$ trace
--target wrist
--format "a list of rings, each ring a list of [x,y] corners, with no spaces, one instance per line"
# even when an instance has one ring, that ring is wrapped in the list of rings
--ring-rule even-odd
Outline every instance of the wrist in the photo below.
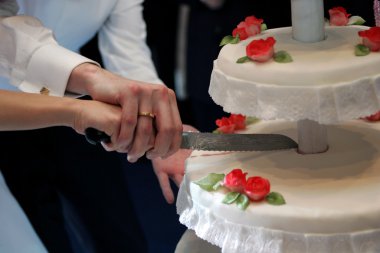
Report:
[[[96,77],[101,70],[101,67],[91,63],[83,63],[74,68],[70,75],[67,86],[67,90],[78,94],[87,95],[91,94],[92,92]]]
[[[73,128],[75,127],[75,123],[81,110],[81,107],[85,105],[82,104],[82,100],[80,100],[72,98],[68,98],[64,97],[65,98],[60,99],[60,102],[54,104],[56,105],[51,107],[55,112],[55,114],[57,118],[57,125],[65,126]]]

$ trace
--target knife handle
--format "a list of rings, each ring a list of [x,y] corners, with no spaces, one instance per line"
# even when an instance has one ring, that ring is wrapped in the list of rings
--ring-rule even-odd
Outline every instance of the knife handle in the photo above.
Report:
[[[85,137],[87,141],[91,144],[95,145],[98,143],[103,142],[107,143],[111,142],[110,136],[109,136],[105,133],[94,128],[89,128],[85,129]]]

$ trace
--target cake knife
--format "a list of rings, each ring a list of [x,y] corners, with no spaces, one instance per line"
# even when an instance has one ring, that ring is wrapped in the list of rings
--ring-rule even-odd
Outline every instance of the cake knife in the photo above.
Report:
[[[298,147],[298,144],[292,139],[287,136],[279,134],[218,134],[212,133],[190,132],[183,132],[182,137],[181,148],[185,149],[213,151],[268,151],[286,149],[294,149]],[[100,142],[110,142],[110,137],[105,133],[93,128],[87,128],[85,131],[86,140],[90,143],[95,145]]]

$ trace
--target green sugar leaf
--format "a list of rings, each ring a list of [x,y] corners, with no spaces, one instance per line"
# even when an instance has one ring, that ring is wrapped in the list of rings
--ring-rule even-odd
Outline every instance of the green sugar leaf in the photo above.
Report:
[[[362,17],[358,16],[352,16],[349,18],[348,25],[362,25],[366,22]]]
[[[274,60],[279,63],[286,63],[293,62],[293,60],[289,53],[288,53],[285,51],[281,50],[281,51],[276,52],[274,56]]]
[[[275,192],[270,192],[272,193],[269,193],[266,197],[267,202],[272,205],[282,205],[286,204],[284,197],[279,193]]]
[[[232,44],[236,44],[240,42],[240,36],[238,35],[235,36],[237,37],[233,37],[233,39],[229,42]]]
[[[232,35],[228,35],[224,37],[220,43],[219,46],[223,46],[230,43],[232,41],[234,37]]]
[[[217,134],[221,134],[221,132],[217,129],[216,129],[211,133]]]
[[[239,209],[244,210],[247,208],[250,202],[248,197],[246,195],[242,194],[240,194],[237,199],[236,202],[237,205]]]
[[[370,49],[366,46],[362,44],[358,44],[357,46],[356,44],[355,51],[355,55],[358,56],[365,56],[369,54],[370,53]]]
[[[212,188],[214,189],[212,190],[216,190],[215,191],[222,187],[223,181],[221,181],[217,182],[215,185],[214,184]]]
[[[261,26],[261,31],[264,31],[268,29],[267,25],[264,23],[262,23]]]
[[[214,186],[224,179],[225,175],[223,174],[211,173],[204,177],[199,180],[193,182],[203,189],[207,191],[215,191]]]
[[[235,37],[232,36],[232,35],[228,35],[224,37],[220,43],[219,46],[223,46],[229,44],[235,44],[241,41],[240,40],[240,39],[238,35]]]
[[[261,120],[255,117],[246,117],[246,122],[245,120],[246,125],[248,125],[256,123],[260,121]]]
[[[222,201],[222,203],[227,204],[231,204],[237,200],[240,195],[240,193],[236,192],[230,192],[227,194],[226,195]]]
[[[240,58],[235,62],[238,63],[239,63],[239,64],[251,61],[251,59],[247,56],[245,56]]]

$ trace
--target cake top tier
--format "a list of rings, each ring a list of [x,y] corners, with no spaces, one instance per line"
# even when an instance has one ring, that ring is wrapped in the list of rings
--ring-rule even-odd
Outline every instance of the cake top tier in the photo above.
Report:
[[[293,39],[291,27],[266,30],[261,34],[249,38],[236,44],[230,44],[223,47],[214,65],[209,92],[215,102],[223,107],[225,111],[233,113],[240,113],[265,119],[284,119],[294,121],[305,119],[314,120],[323,124],[328,124],[353,119],[374,113],[379,109],[380,87],[380,56],[378,51],[363,57],[355,56],[355,46],[361,42],[358,31],[369,29],[364,26],[346,26],[342,27],[325,27],[325,40],[313,43],[304,43]],[[275,51],[286,50],[294,60],[290,63],[279,63],[272,60],[263,63],[249,62],[242,64],[235,63],[238,59],[246,54],[246,46],[253,40],[264,39],[263,38],[274,37],[276,41]]]
[[[364,57],[355,56],[355,46],[362,42],[357,32],[369,28],[362,26],[351,26],[349,27],[327,27],[325,40],[314,43],[304,43],[293,39],[291,27],[267,30],[261,34],[240,42],[238,45],[227,45],[223,47],[218,58],[215,63],[216,67],[227,75],[237,77],[243,80],[249,80],[258,84],[263,84],[281,86],[306,86],[311,87],[315,86],[334,85],[341,83],[350,82],[380,74],[379,68],[380,58],[378,53],[370,54]],[[251,62],[238,65],[235,61],[246,54],[246,46],[253,40],[257,40],[269,37],[270,35],[276,39],[275,51],[285,51],[289,53],[293,59],[293,63],[283,64],[272,61],[261,63]]]

